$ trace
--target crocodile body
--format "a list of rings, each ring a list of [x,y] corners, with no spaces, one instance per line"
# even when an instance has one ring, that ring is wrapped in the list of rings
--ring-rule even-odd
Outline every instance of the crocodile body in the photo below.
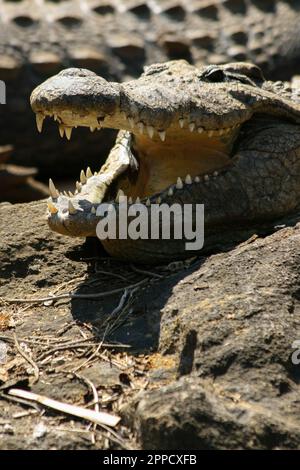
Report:
[[[261,66],[266,76],[275,79],[289,79],[291,75],[300,72],[300,48],[299,43],[300,6],[298,0],[185,0],[121,0],[80,0],[70,1],[22,0],[16,1],[0,0],[0,78],[7,84],[7,105],[0,107],[0,145],[9,143],[15,145],[15,162],[39,167],[46,174],[63,175],[77,172],[83,160],[82,152],[88,147],[89,164],[97,163],[99,156],[107,155],[115,134],[107,132],[90,134],[79,129],[74,135],[72,145],[60,140],[56,128],[50,125],[44,138],[38,136],[33,126],[28,103],[29,96],[33,88],[58,71],[70,66],[87,68],[110,80],[124,81],[139,76],[145,65],[172,59],[185,59],[194,64],[221,63],[232,61],[250,60]],[[63,153],[65,165],[60,165],[60,158]]]
[[[175,203],[180,205],[201,203],[205,205],[205,248],[210,249],[244,227],[272,220],[296,210],[300,202],[300,107],[294,99],[293,90],[283,83],[266,81],[258,67],[248,63],[231,63],[221,66],[205,66],[197,68],[183,60],[151,65],[140,78],[126,83],[108,82],[94,73],[83,69],[68,69],[49,79],[32,92],[31,102],[40,131],[46,117],[52,117],[59,122],[60,132],[70,137],[75,126],[120,129],[116,144],[99,172],[82,171],[74,194],[60,194],[50,180],[51,197],[48,203],[48,223],[53,230],[68,236],[95,236],[97,224],[101,218],[97,210],[102,202],[110,203],[119,216],[124,194],[128,199],[129,206],[141,202],[150,220],[152,204],[169,206]],[[123,239],[118,234],[116,239],[107,239],[102,242],[107,251],[118,258],[150,263],[191,256],[191,252],[185,249],[185,239]],[[195,210],[192,217],[195,226]]]

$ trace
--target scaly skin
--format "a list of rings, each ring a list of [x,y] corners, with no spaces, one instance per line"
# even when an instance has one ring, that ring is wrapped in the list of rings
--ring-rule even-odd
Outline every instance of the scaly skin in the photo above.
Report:
[[[155,202],[170,204],[205,203],[205,249],[209,249],[217,243],[222,243],[226,233],[238,231],[245,225],[250,226],[263,221],[273,220],[296,209],[300,201],[300,106],[291,100],[291,90],[281,84],[265,81],[259,68],[246,62],[196,68],[183,60],[150,66],[140,78],[124,84],[110,83],[88,70],[68,69],[53,77],[32,92],[31,102],[40,129],[46,116],[54,116],[61,124],[61,130],[66,131],[69,137],[74,126],[108,127],[122,130],[103,168],[93,176],[90,170],[82,173],[75,195],[60,195],[51,181],[50,188],[52,197],[48,203],[48,221],[51,228],[60,233],[73,236],[94,236],[99,218],[95,213],[100,202],[112,202],[118,212],[120,189],[135,201],[137,197],[147,206]],[[191,256],[191,251],[185,251],[184,240],[128,240],[103,240],[104,248],[111,254],[120,258],[144,262],[155,262]]]
[[[275,80],[290,79],[293,74],[300,73],[299,0],[181,0],[120,0],[69,0],[61,1],[39,0],[24,0],[14,1],[0,0],[0,78],[7,83],[7,105],[0,107],[0,144],[13,144],[15,148],[14,159],[19,164],[37,166],[45,174],[59,175],[75,173],[81,167],[87,147],[90,164],[96,164],[100,156],[106,156],[113,141],[111,132],[90,134],[79,130],[74,133],[72,147],[60,139],[55,126],[48,126],[47,135],[41,138],[33,127],[28,104],[28,98],[33,88],[50,76],[67,67],[83,67],[94,71],[109,80],[125,81],[142,73],[144,65],[174,59],[185,59],[195,64],[225,63],[229,61],[249,60],[261,66],[266,76]],[[64,153],[65,166],[60,166],[60,158]]]

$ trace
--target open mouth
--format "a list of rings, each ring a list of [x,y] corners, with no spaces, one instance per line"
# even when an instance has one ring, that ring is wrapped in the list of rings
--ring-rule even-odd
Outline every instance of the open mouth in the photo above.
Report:
[[[48,201],[48,222],[53,231],[72,236],[96,236],[99,227],[106,218],[98,208],[104,209],[101,203],[110,203],[118,221],[129,229],[130,223],[122,218],[121,196],[126,196],[129,204],[142,203],[151,210],[142,209],[148,220],[156,208],[152,204],[180,205],[179,210],[192,205],[191,224],[196,224],[195,204],[205,205],[205,246],[212,246],[219,241],[220,229],[224,229],[230,238],[244,223],[249,225],[265,218],[271,219],[297,206],[298,183],[295,166],[293,154],[299,118],[299,109],[293,102],[274,92],[272,83],[265,82],[260,70],[252,64],[236,63],[198,68],[183,61],[173,61],[162,64],[153,64],[137,79],[122,84],[108,81],[85,69],[68,69],[49,79],[34,90],[31,96],[31,106],[37,117],[37,125],[41,132],[45,117],[53,117],[58,123],[60,135],[71,139],[73,127],[84,126],[94,131],[102,127],[120,130],[116,142],[102,168],[82,170],[73,192],[60,194],[51,180],[50,187],[51,197]],[[184,237],[170,239],[166,244],[163,238],[143,240],[141,236],[126,240],[119,234],[102,242],[106,251],[123,259],[157,260],[178,258],[186,256]],[[282,162],[285,158],[281,152],[285,152],[293,170],[289,171]],[[140,209],[128,207],[130,214]],[[161,213],[164,209],[173,210],[165,206],[159,208]],[[291,191],[284,189],[287,181]]]
[[[96,214],[98,206],[104,202],[118,204],[120,196],[127,196],[129,204],[139,202],[149,206],[153,203],[203,203],[204,192],[199,190],[235,165],[234,146],[242,125],[254,115],[254,107],[248,104],[255,101],[255,113],[264,103],[258,94],[253,98],[253,80],[243,75],[242,82],[230,75],[233,71],[212,67],[197,69],[184,61],[174,61],[169,63],[150,66],[140,78],[123,84],[109,82],[90,71],[82,69],[68,69],[49,79],[34,90],[31,97],[31,106],[36,115],[38,131],[42,130],[44,119],[49,116],[57,121],[60,135],[70,140],[74,128],[80,126],[89,128],[93,132],[103,127],[119,130],[118,138],[102,168],[82,170],[73,192],[60,194],[50,180],[50,198],[48,202],[49,224],[53,230],[70,236],[94,236],[98,218]],[[254,66],[242,64],[238,68],[256,77],[258,72]],[[231,68],[235,71],[234,63]]]
[[[88,167],[86,171],[82,170],[73,192],[59,193],[51,179],[49,184],[51,197],[48,201],[49,221],[51,227],[63,234],[70,234],[77,220],[76,236],[87,236],[95,218],[98,205],[104,202],[118,203],[120,196],[127,196],[129,204],[142,203],[149,207],[152,203],[171,203],[178,192],[176,200],[180,199],[180,192],[195,185],[208,182],[212,178],[216,178],[232,164],[231,153],[233,144],[239,132],[239,125],[216,129],[207,129],[188,119],[180,118],[169,126],[167,130],[157,129],[143,122],[137,122],[123,113],[118,119],[120,127],[123,119],[127,130],[120,131],[117,141],[104,165],[97,171],[93,171]],[[70,140],[73,128],[81,125],[90,127],[91,132],[101,129],[102,125],[109,127],[110,116],[98,118],[96,123],[93,116],[83,118],[68,111],[60,111],[60,114],[53,113],[52,117],[59,122],[59,133]],[[45,115],[38,112],[36,116],[38,128],[41,132]],[[83,211],[87,219],[85,224],[79,223]]]

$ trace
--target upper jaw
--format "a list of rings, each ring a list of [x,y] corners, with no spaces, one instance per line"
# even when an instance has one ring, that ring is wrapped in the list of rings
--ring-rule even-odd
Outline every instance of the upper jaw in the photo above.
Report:
[[[72,68],[62,71],[58,74],[50,78],[34,89],[30,98],[30,103],[34,112],[43,114],[44,116],[56,114],[70,110],[81,119],[83,119],[94,113],[98,115],[100,109],[102,114],[111,114],[119,107],[120,101],[120,91],[121,85],[113,82],[109,82],[89,70]]]
[[[236,88],[236,84],[220,83],[202,83],[188,67],[186,73],[186,82],[180,83],[185,79],[183,75],[169,84],[169,75],[163,75],[158,77],[145,75],[136,80],[121,84],[109,82],[93,73],[83,69],[68,69],[49,79],[34,90],[31,96],[31,106],[37,117],[38,128],[41,129],[45,116],[51,116],[59,122],[61,135],[65,133],[68,137],[74,127],[83,126],[93,129],[104,127],[129,130],[148,133],[149,137],[156,136],[164,141],[164,136],[169,133],[176,133],[178,128],[184,128],[192,131],[209,132],[225,131],[240,124],[251,117],[252,111],[247,105],[234,97],[233,92]]]

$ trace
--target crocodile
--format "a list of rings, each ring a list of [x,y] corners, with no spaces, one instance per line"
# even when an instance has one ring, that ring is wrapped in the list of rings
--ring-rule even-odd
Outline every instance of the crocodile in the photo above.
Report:
[[[0,0],[0,79],[5,81],[7,88],[7,104],[0,107],[0,145],[11,144],[15,147],[14,162],[23,165],[38,167],[44,176],[76,174],[81,167],[87,146],[90,164],[96,164],[100,156],[106,156],[116,134],[111,131],[89,133],[79,128],[74,134],[71,146],[65,139],[61,140],[55,126],[48,126],[47,135],[41,138],[32,124],[28,99],[32,89],[54,74],[67,67],[87,68],[109,80],[127,81],[140,75],[145,65],[175,59],[185,59],[196,65],[237,61],[252,61],[262,68],[267,78],[282,80],[289,79],[293,74],[300,73],[300,54],[299,25],[300,7],[299,0],[77,0]],[[64,153],[65,166],[60,165],[60,157]]]
[[[205,249],[209,249],[223,240],[226,236],[247,226],[273,220],[296,210],[300,202],[300,105],[293,100],[293,90],[284,84],[265,80],[261,70],[256,65],[242,62],[196,67],[183,60],[177,60],[148,66],[140,78],[125,83],[109,82],[89,70],[72,68],[63,71],[46,81],[34,90],[30,101],[41,131],[45,117],[53,117],[59,124],[60,131],[70,137],[75,126],[119,129],[118,137],[104,165],[98,171],[82,170],[74,193],[60,194],[51,179],[49,188],[51,196],[48,202],[48,223],[53,230],[65,235],[83,237],[96,236],[96,227],[101,217],[97,211],[102,202],[110,203],[118,215],[125,197],[129,204],[143,204],[150,218],[151,205],[193,204],[205,204]],[[185,249],[185,239],[123,239],[119,236],[101,241],[107,253],[122,259],[150,263],[191,256],[192,252]]]

